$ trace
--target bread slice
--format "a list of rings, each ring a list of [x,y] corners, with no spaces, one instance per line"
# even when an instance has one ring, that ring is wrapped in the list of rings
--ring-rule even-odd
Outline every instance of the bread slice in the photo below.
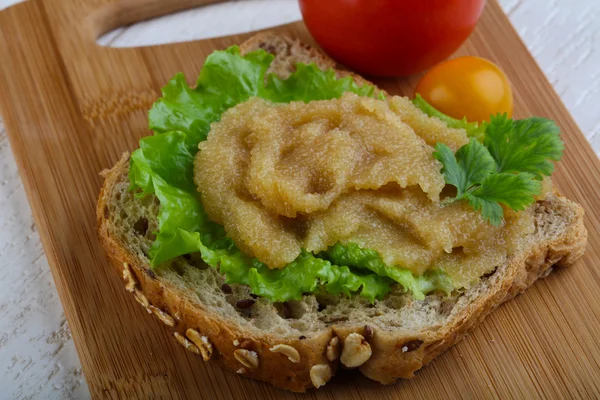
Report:
[[[183,346],[207,360],[216,360],[230,370],[248,377],[269,382],[278,387],[299,392],[325,384],[339,367],[340,362],[349,367],[359,365],[360,371],[369,378],[388,385],[399,378],[411,378],[417,370],[454,344],[475,327],[496,307],[523,291],[538,279],[549,274],[553,265],[570,266],[583,254],[587,237],[581,207],[558,194],[552,194],[526,211],[534,215],[535,231],[521,242],[518,251],[472,288],[448,297],[432,293],[420,302],[396,289],[384,300],[373,305],[358,295],[353,298],[305,296],[302,301],[290,301],[283,304],[252,297],[247,287],[240,285],[224,285],[224,276],[198,259],[181,257],[165,268],[151,270],[147,253],[157,227],[158,201],[152,194],[140,199],[128,190],[128,159],[126,155],[112,169],[104,172],[105,181],[100,194],[97,209],[99,236],[111,262],[123,275],[127,288],[139,303],[173,329],[174,336]],[[252,38],[241,46],[243,53],[261,48],[276,55],[271,71],[284,77],[290,74],[295,64],[315,62],[321,68],[335,67],[335,63],[320,52],[298,42],[269,33]],[[358,82],[365,82],[362,78],[352,75]],[[340,70],[339,75],[351,74]]]

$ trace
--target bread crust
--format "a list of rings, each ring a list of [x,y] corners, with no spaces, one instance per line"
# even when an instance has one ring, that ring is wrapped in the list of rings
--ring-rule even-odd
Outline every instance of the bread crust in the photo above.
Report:
[[[551,208],[564,207],[570,215],[569,224],[563,234],[549,241],[533,244],[525,254],[516,255],[499,271],[491,288],[483,294],[471,299],[442,326],[435,326],[411,335],[382,330],[372,331],[371,328],[332,324],[318,333],[307,338],[301,337],[284,339],[272,334],[261,334],[248,330],[212,311],[199,302],[191,301],[175,286],[158,278],[144,259],[130,251],[124,239],[113,233],[108,212],[110,200],[117,184],[127,177],[129,157],[125,155],[112,169],[103,173],[105,180],[100,193],[97,208],[97,218],[99,238],[113,267],[121,274],[125,270],[127,288],[143,306],[172,328],[179,341],[192,351],[198,350],[189,334],[188,329],[193,329],[206,339],[214,351],[211,359],[217,361],[229,370],[291,391],[302,392],[317,385],[311,377],[311,367],[318,366],[312,373],[326,371],[328,366],[334,375],[340,361],[328,359],[328,345],[335,336],[343,343],[350,334],[357,333],[366,340],[372,354],[359,368],[365,376],[385,384],[393,383],[397,378],[410,378],[420,368],[459,341],[499,305],[521,293],[538,279],[547,275],[553,265],[570,266],[580,258],[584,251],[587,240],[587,232],[583,223],[583,209],[558,194],[537,206]],[[275,53],[278,72],[290,67],[290,60],[312,59],[322,68],[334,67],[335,63],[322,53],[299,42],[267,32],[256,36],[241,45],[242,53],[259,48]],[[275,346],[284,344],[298,351],[298,363],[285,352],[271,351]],[[339,70],[338,75],[350,75],[360,83],[368,82],[359,76]],[[259,363],[245,362],[243,358],[255,355]]]

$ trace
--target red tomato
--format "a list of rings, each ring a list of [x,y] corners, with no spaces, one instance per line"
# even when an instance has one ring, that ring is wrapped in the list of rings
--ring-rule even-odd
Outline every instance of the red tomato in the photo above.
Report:
[[[473,30],[484,8],[485,0],[300,0],[300,8],[306,25],[317,42],[333,59],[364,74],[383,76],[403,76],[419,72],[447,58],[466,40]]]

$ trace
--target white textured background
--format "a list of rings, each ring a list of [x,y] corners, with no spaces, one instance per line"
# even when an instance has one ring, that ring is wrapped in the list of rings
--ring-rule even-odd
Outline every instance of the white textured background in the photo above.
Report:
[[[0,399],[59,398],[85,398],[89,396],[65,317],[56,291],[9,144],[0,118]],[[600,153],[600,0],[499,0],[512,22],[597,153]],[[189,40],[263,28],[301,18],[295,0],[244,0],[235,3],[210,6],[119,29],[100,38],[102,44],[116,46],[131,46],[163,42]],[[13,4],[16,0],[0,0],[0,10]]]

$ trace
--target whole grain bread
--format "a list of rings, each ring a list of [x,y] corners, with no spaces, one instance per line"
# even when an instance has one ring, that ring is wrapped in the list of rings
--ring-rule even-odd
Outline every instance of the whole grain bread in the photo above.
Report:
[[[269,382],[278,387],[299,392],[325,384],[335,373],[341,363],[348,367],[357,367],[369,378],[387,384],[399,378],[410,378],[419,369],[458,341],[500,304],[522,292],[539,278],[548,275],[554,266],[570,266],[583,254],[587,238],[582,207],[555,193],[526,210],[534,216],[535,232],[525,238],[513,255],[470,289],[447,296],[432,294],[419,302],[397,288],[382,301],[372,304],[358,296],[351,298],[307,295],[302,301],[273,303],[261,298],[254,298],[244,285],[224,285],[224,276],[195,257],[181,257],[156,270],[151,269],[147,254],[158,226],[157,217],[160,204],[152,194],[140,199],[128,190],[129,156],[125,155],[113,168],[104,172],[105,181],[100,194],[97,209],[99,236],[112,265],[123,275],[126,288],[141,305],[172,329],[175,340],[206,361],[215,359],[230,370],[248,377]],[[242,53],[261,48],[276,55],[270,71],[285,77],[294,70],[296,63],[315,63],[321,68],[335,67],[335,63],[317,50],[293,40],[270,33],[265,33],[254,37],[241,45]],[[361,77],[339,70],[339,76],[351,75],[359,83],[366,82]]]

